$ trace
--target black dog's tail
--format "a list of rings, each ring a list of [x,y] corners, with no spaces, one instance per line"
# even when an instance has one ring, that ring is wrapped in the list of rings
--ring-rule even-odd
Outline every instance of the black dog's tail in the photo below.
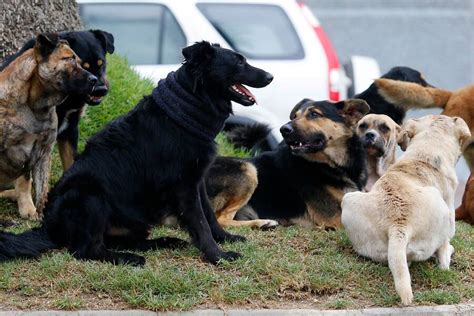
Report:
[[[13,234],[4,232],[0,233],[0,262],[8,261],[17,258],[33,258],[37,257],[47,250],[55,249],[58,247],[49,238],[45,229],[42,227],[19,234]]]
[[[257,148],[255,147],[263,148],[268,145],[265,145],[266,138],[271,131],[268,125],[258,123],[253,124],[245,125],[238,126],[234,128],[227,132],[227,136],[230,141],[234,146],[244,148],[250,150]]]

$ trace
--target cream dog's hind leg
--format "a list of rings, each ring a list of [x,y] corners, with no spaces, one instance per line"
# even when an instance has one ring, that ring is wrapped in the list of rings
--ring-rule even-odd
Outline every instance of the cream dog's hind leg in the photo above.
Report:
[[[394,227],[389,230],[388,255],[388,264],[394,279],[395,287],[397,292],[401,299],[402,304],[407,305],[411,304],[413,298],[413,294],[411,284],[411,279],[408,266],[406,248],[407,250],[408,240],[407,232],[400,227]]]

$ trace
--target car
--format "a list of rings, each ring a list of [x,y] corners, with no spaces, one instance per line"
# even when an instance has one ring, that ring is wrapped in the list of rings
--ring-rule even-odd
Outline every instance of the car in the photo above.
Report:
[[[336,53],[318,20],[304,3],[290,0],[145,0],[141,1],[119,0],[79,0],[80,15],[87,27],[106,30],[114,35],[116,52],[126,56],[131,64],[143,77],[147,77],[156,82],[171,71],[177,69],[182,60],[181,49],[197,41],[206,40],[240,52],[247,57],[250,63],[273,74],[275,79],[271,85],[256,92],[258,105],[251,107],[234,106],[234,114],[226,123],[226,130],[237,125],[250,124],[256,122],[267,124],[271,130],[267,146],[274,148],[282,139],[279,128],[288,121],[291,108],[303,98],[338,101],[347,97],[348,89],[351,83],[339,61]],[[354,57],[352,64],[363,65],[348,67],[356,80],[352,86],[362,90],[369,86],[371,80],[379,74],[378,64],[370,58],[362,58],[364,62],[357,64],[358,57]]]

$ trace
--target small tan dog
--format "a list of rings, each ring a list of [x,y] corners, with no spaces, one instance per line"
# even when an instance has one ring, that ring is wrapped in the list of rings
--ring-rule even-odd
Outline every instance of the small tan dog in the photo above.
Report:
[[[356,132],[367,151],[367,164],[368,176],[367,183],[364,189],[368,193],[374,184],[388,169],[395,161],[396,155],[397,144],[403,139],[399,137],[401,134],[401,127],[386,115],[380,114],[368,114],[360,119],[357,125]]]
[[[413,298],[410,275],[407,261],[423,261],[436,254],[441,269],[449,269],[453,248],[449,243],[455,232],[454,207],[454,193],[458,183],[454,167],[460,157],[462,144],[471,136],[468,126],[463,119],[441,115],[431,115],[415,120],[408,120],[403,127],[403,136],[402,149],[407,152],[379,179],[369,193],[355,192],[346,194],[342,201],[342,222],[356,252],[375,261],[387,262],[394,278],[395,287],[404,305],[410,304]]]

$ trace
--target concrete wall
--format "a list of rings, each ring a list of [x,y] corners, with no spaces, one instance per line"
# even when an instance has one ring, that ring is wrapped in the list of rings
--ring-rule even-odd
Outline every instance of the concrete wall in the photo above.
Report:
[[[456,89],[468,84],[474,83],[474,0],[305,0],[318,18],[333,44],[341,61],[347,61],[350,55],[364,55],[376,58],[383,73],[398,65],[409,66],[421,71],[430,83],[441,88]],[[456,205],[460,204],[465,182],[470,171],[462,158],[456,167],[460,183],[456,196]],[[439,113],[441,110],[417,110],[408,112],[408,117],[416,117],[431,113]]]
[[[365,55],[374,57],[378,60],[383,73],[395,65],[406,65],[422,71],[428,81],[437,86],[450,89],[455,89],[470,83],[474,83],[474,0],[312,0],[306,0],[308,4],[319,19],[330,38],[341,60],[346,60],[351,55]]]

